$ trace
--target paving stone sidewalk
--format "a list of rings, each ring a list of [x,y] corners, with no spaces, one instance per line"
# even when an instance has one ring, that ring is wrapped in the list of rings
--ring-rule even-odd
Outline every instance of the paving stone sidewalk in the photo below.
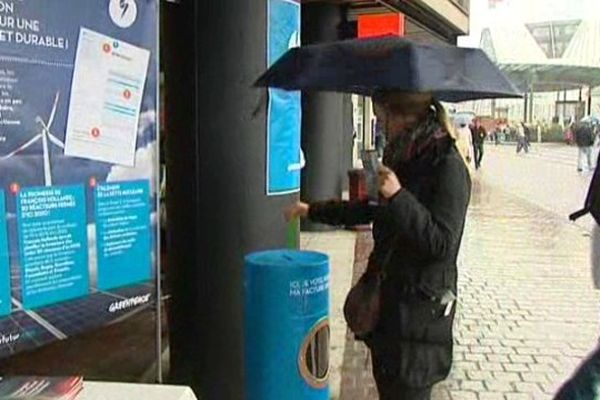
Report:
[[[459,264],[460,305],[455,330],[455,362],[450,378],[435,389],[433,400],[493,400],[550,399],[560,385],[597,343],[600,317],[599,308],[600,294],[592,288],[589,261],[589,232],[580,226],[569,223],[566,218],[503,191],[496,186],[489,186],[476,179]],[[345,351],[341,395],[341,400],[378,399],[371,376],[368,355],[364,346],[348,335]],[[357,240],[354,279],[364,270],[366,259],[372,245],[369,234],[360,234]]]

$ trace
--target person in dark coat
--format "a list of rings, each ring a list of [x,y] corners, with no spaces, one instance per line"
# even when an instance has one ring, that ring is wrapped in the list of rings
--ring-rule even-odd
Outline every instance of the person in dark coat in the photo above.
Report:
[[[453,344],[452,327],[456,308],[457,282],[457,257],[462,237],[471,190],[471,180],[466,166],[455,145],[443,106],[429,95],[419,94],[383,93],[373,97],[379,118],[383,119],[388,142],[385,151],[379,180],[381,198],[378,204],[367,201],[353,203],[335,200],[325,202],[297,203],[286,210],[286,218],[306,217],[314,221],[339,226],[352,226],[373,222],[374,249],[368,262],[380,265],[385,274],[381,290],[382,307],[377,328],[364,339],[372,354],[373,371],[380,398],[384,400],[430,400],[432,386],[445,379],[451,369]]]
[[[484,145],[487,133],[480,120],[476,119],[471,127],[472,137],[472,141],[474,149],[475,168],[478,169],[480,168],[484,153]]]
[[[578,156],[578,172],[582,172],[586,166],[586,160],[587,162],[587,167],[590,171],[594,168],[592,164],[592,147],[594,143],[593,129],[589,124],[585,123],[580,123],[574,127],[575,141],[579,151]]]

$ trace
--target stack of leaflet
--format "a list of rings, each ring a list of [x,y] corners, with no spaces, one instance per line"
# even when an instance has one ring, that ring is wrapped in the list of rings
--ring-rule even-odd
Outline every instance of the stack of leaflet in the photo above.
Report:
[[[24,377],[4,377],[0,378],[0,399],[13,400],[27,399],[46,400],[76,400],[83,388],[83,377],[44,377],[26,376]]]

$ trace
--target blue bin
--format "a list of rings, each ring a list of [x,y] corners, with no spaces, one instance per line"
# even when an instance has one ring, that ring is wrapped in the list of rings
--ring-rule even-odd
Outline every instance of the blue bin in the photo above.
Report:
[[[278,250],[252,254],[246,257],[245,274],[245,346],[246,400],[329,400],[329,394],[329,256],[320,253],[291,250]]]

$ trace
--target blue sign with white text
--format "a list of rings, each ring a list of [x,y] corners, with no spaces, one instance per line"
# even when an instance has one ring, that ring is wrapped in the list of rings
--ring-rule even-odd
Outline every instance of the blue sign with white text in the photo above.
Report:
[[[271,195],[284,194],[296,192],[300,190],[300,175],[302,166],[300,145],[301,137],[301,97],[300,92],[289,92],[277,89],[269,89],[267,157],[267,193]],[[268,65],[271,66],[275,62],[289,49],[300,45],[300,3],[290,0],[269,0],[268,53]]]
[[[5,197],[4,192],[0,190],[0,316],[10,315],[11,309],[10,284],[10,272],[9,259],[8,246],[7,231],[6,216]]]
[[[58,186],[22,189],[17,198],[17,217],[18,223],[21,266],[22,298],[25,309],[31,309],[87,295],[89,288],[87,222],[85,193],[83,186]]]
[[[151,279],[151,261],[150,252],[151,248],[150,233],[149,181],[138,181],[134,182],[104,184],[97,187],[95,193],[96,215],[96,228],[98,260],[98,289],[106,290],[145,281]]]

